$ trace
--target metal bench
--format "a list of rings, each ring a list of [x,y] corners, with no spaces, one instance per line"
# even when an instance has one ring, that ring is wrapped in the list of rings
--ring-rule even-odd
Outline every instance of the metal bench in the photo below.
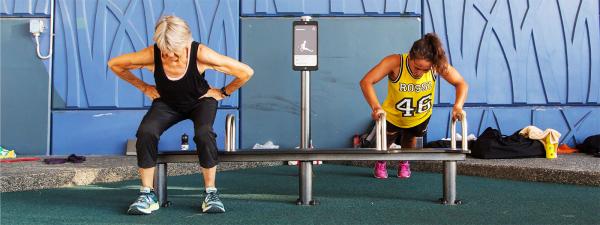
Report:
[[[285,149],[267,150],[245,149],[238,150],[234,149],[235,143],[235,127],[233,115],[228,115],[226,121],[226,136],[225,151],[219,152],[219,161],[226,162],[248,162],[271,161],[299,161],[304,162],[299,171],[299,188],[300,192],[297,204],[318,204],[318,201],[312,199],[312,161],[316,160],[331,161],[338,161],[359,160],[364,161],[387,160],[434,161],[440,161],[444,162],[443,187],[443,196],[440,200],[442,204],[450,205],[461,204],[461,201],[456,199],[456,161],[465,160],[466,154],[470,152],[467,147],[466,138],[462,139],[462,148],[456,148],[456,122],[452,120],[451,133],[451,148],[396,149],[387,150],[387,146],[385,134],[385,116],[381,117],[376,126],[376,148],[343,148],[321,149]],[[161,152],[158,156],[157,176],[155,176],[155,187],[160,203],[163,207],[167,207],[171,204],[167,199],[167,163],[197,163],[198,159],[194,151]],[[462,127],[462,136],[466,137],[467,130],[466,118],[463,114]]]

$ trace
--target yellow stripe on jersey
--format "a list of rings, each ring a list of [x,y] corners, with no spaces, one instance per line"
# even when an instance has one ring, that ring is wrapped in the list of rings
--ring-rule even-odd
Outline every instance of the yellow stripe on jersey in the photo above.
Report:
[[[395,81],[388,79],[388,93],[382,107],[386,114],[387,121],[400,128],[409,128],[414,127],[422,123],[431,116],[433,106],[435,90],[435,84],[436,80],[432,71],[428,71],[422,75],[419,79],[415,79],[411,73],[407,60],[408,54],[407,53],[400,55],[401,59],[399,76]]]

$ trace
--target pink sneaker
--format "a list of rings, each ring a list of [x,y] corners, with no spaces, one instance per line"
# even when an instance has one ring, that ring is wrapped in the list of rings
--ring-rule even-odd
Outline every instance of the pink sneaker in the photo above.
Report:
[[[400,161],[399,163],[398,172],[397,176],[400,178],[407,179],[405,178],[410,178],[411,174],[410,167],[410,165],[408,161]]]
[[[375,165],[374,172],[374,177],[380,179],[384,179],[388,178],[388,175],[386,167],[386,162],[384,161],[377,161]]]

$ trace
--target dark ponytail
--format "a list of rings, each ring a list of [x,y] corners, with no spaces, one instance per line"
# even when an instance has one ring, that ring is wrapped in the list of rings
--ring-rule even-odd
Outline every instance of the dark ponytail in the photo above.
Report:
[[[448,61],[443,48],[442,44],[440,40],[435,33],[427,33],[424,37],[414,42],[409,53],[410,58],[415,59],[424,59],[430,61],[433,65],[433,69],[438,72],[444,71],[447,69]]]

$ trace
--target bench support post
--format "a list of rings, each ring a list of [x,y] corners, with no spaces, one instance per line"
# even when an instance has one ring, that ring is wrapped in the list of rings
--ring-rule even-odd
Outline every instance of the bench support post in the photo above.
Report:
[[[155,191],[158,196],[159,204],[163,207],[168,207],[172,204],[167,200],[167,164],[165,163],[159,163],[157,166],[157,173],[155,179]]]
[[[461,204],[461,201],[456,199],[456,161],[445,161],[444,164],[443,187],[444,185],[443,195],[443,199],[441,199],[441,203],[447,205],[454,205]]]
[[[312,161],[302,161],[300,165],[299,172],[300,176],[299,178],[300,186],[299,193],[300,195],[297,201],[297,205],[317,205],[319,201],[312,199],[312,175],[313,177],[312,168]]]
[[[444,186],[443,199],[441,199],[441,203],[447,205],[453,205],[462,204],[461,200],[456,200],[456,175],[457,171],[456,161],[444,161],[444,176],[443,180]],[[467,127],[466,112],[463,111],[460,118],[462,131],[462,143],[461,150],[468,150],[467,135]],[[451,148],[456,150],[456,120],[451,120]]]

